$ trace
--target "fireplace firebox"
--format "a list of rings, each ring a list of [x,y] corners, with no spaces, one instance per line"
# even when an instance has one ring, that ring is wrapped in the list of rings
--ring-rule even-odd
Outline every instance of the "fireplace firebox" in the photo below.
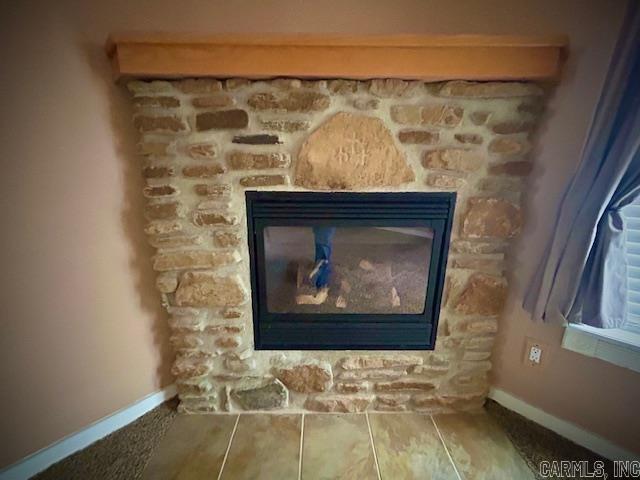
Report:
[[[246,198],[252,293],[255,348],[263,350],[342,350],[346,349],[413,350],[434,349],[456,193],[339,193],[246,191]]]

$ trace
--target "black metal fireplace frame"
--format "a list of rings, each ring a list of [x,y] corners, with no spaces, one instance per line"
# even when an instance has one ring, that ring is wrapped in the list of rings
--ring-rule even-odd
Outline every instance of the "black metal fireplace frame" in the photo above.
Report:
[[[456,194],[452,192],[433,193],[429,192],[389,193],[245,191],[251,278],[254,336],[255,349],[260,350],[428,350],[434,349],[446,267]],[[297,226],[330,225],[409,227],[431,227],[434,232],[424,311],[420,314],[285,314],[268,312],[266,298],[266,282],[264,240],[264,228],[268,226]]]

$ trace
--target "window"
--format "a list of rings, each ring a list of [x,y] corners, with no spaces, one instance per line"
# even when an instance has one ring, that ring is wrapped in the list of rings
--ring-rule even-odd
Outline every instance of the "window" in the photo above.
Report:
[[[564,334],[562,344],[563,348],[585,355],[597,358],[635,371],[640,373],[640,199],[621,210],[625,225],[624,237],[626,245],[627,275],[627,314],[626,323],[620,328],[598,328],[582,324],[568,324]]]
[[[627,320],[626,325],[622,328],[640,333],[640,200],[636,200],[634,203],[622,209],[625,222],[625,233],[627,264],[627,279],[628,283],[627,300]]]

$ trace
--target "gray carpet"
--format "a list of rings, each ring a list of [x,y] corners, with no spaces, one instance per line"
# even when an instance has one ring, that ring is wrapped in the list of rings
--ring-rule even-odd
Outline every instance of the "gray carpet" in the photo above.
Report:
[[[33,480],[131,480],[140,479],[151,454],[162,438],[176,415],[176,401],[172,400],[156,408],[129,425],[52,466],[48,469],[34,477]],[[507,433],[515,446],[534,472],[538,473],[538,465],[543,460],[588,460],[592,466],[595,460],[604,460],[609,478],[613,478],[612,464],[595,454],[501,406],[489,399],[485,407]]]
[[[154,409],[125,427],[113,433],[84,449],[53,465],[48,469],[32,478],[36,480],[133,480],[142,478],[142,473],[153,451],[160,441],[176,415],[177,400],[171,400]]]
[[[542,477],[539,473],[539,466],[541,461],[560,461],[564,460],[579,461],[588,461],[591,469],[593,469],[594,462],[598,460],[603,461],[608,478],[613,478],[613,465],[611,461],[607,460],[559,435],[503,407],[492,400],[487,400],[485,407],[487,411],[499,424],[507,434],[516,448],[539,479],[560,478],[568,477]],[[597,477],[571,477],[577,479],[592,479]]]

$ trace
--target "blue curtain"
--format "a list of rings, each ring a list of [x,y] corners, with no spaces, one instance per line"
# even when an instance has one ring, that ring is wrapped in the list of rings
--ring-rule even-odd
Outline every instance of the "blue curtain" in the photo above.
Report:
[[[565,193],[555,223],[554,235],[547,247],[544,258],[525,295],[524,307],[536,318],[549,320],[564,319],[573,323],[583,323],[602,328],[617,328],[623,325],[626,315],[626,269],[623,224],[620,209],[629,204],[640,195],[640,2],[631,1],[629,8],[584,148],[579,168]]]

